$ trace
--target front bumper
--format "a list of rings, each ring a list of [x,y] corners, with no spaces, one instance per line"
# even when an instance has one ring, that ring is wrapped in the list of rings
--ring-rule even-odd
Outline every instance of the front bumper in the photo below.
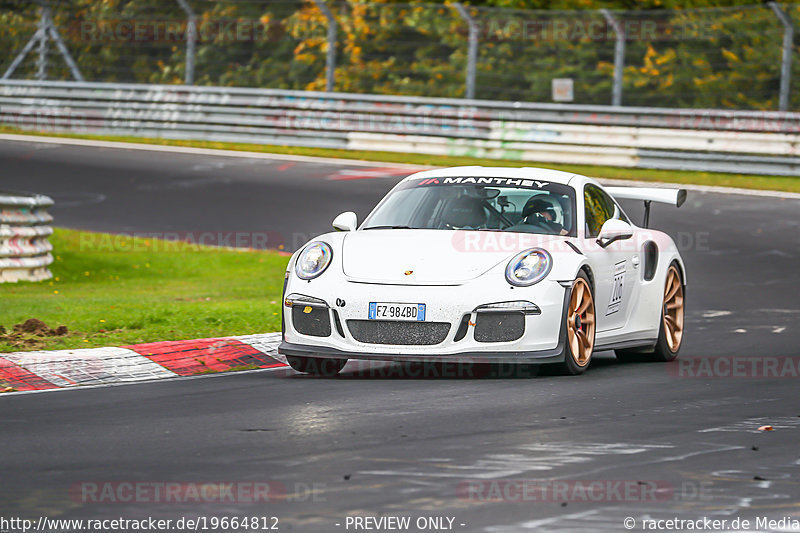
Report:
[[[282,355],[320,358],[353,359],[400,362],[429,363],[449,363],[480,364],[484,363],[499,364],[546,364],[563,362],[565,357],[564,348],[566,343],[562,340],[555,349],[549,350],[522,352],[466,352],[438,355],[426,355],[421,353],[405,354],[386,354],[369,352],[346,351],[326,347],[294,344],[283,341],[279,346],[278,351]]]
[[[335,325],[338,316],[342,335],[335,326],[328,336],[305,335],[294,327],[289,307],[283,307],[286,313],[284,338],[278,350],[281,355],[306,357],[411,362],[502,363],[546,364],[564,362],[566,341],[566,312],[570,290],[554,281],[544,281],[532,287],[510,290],[507,284],[482,280],[459,287],[373,285],[345,282],[340,285],[290,281],[286,293],[300,293],[325,301],[325,310]],[[450,323],[451,327],[443,342],[429,345],[403,345],[360,342],[354,338],[348,325],[348,320],[365,318],[370,301],[390,301],[423,302],[428,305],[428,320]],[[472,314],[467,334],[459,338],[458,329],[463,317],[481,305],[514,298],[533,302],[542,309],[540,314],[524,316],[525,330],[521,338],[507,342],[480,342],[474,337],[476,314]],[[338,305],[342,301],[346,299],[346,305]]]

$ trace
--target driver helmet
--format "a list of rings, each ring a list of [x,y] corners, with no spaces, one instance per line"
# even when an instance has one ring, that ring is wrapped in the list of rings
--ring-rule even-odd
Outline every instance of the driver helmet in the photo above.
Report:
[[[526,203],[523,209],[523,218],[527,219],[530,216],[542,213],[546,213],[550,215],[550,219],[547,222],[555,223],[557,219],[556,201],[549,197],[549,195],[537,195],[530,198]]]

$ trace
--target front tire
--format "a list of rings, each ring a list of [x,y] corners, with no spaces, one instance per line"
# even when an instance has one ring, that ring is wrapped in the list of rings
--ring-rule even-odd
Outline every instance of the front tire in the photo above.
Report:
[[[574,375],[582,374],[588,367],[591,361],[594,347],[596,326],[595,321],[595,309],[593,293],[587,274],[581,270],[573,283],[566,313],[566,322],[567,334],[565,352],[565,361],[559,365],[563,374]]]
[[[317,358],[300,356],[287,356],[287,361],[292,368],[299,372],[319,376],[328,377],[332,377],[338,374],[344,367],[348,359]]]

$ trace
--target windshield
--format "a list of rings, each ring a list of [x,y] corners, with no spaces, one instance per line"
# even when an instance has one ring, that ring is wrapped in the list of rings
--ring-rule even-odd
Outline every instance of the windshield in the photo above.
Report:
[[[532,180],[507,178],[449,177],[445,178],[425,178],[404,183],[385,198],[365,221],[362,229],[379,229],[402,228],[419,229],[486,230],[576,236],[575,207],[575,194],[573,189],[566,185]]]

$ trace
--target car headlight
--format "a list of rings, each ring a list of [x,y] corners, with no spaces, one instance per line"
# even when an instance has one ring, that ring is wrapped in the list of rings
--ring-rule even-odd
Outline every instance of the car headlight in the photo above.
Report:
[[[310,280],[315,278],[323,273],[330,263],[333,255],[331,247],[325,242],[318,241],[307,245],[299,255],[295,265],[295,272],[298,277],[305,280]]]
[[[529,286],[537,283],[547,276],[552,267],[552,257],[547,251],[537,248],[533,248],[522,252],[513,257],[506,267],[505,275],[508,282],[513,285],[518,286]]]

